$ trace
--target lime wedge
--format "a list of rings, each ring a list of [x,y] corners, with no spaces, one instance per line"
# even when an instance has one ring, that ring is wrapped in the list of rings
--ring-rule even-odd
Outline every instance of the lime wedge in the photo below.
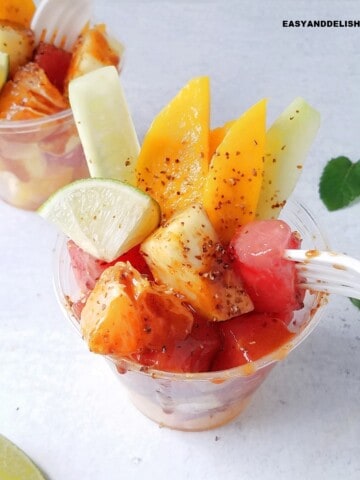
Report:
[[[25,453],[4,436],[0,435],[0,480],[45,480],[44,477],[39,470],[25,454]]]
[[[6,82],[8,77],[10,65],[9,55],[8,54],[4,52],[0,52],[0,91]]]
[[[82,249],[97,258],[110,262],[144,240],[158,225],[160,220],[160,208],[156,201],[142,191],[123,182],[117,180],[88,178],[71,183],[56,192],[42,205],[38,211],[41,216],[53,223]]]
[[[69,85],[69,100],[87,161],[91,177],[110,178],[120,180],[135,185],[135,165],[140,149],[136,133],[116,68],[112,66],[106,66],[88,73],[71,81]]]

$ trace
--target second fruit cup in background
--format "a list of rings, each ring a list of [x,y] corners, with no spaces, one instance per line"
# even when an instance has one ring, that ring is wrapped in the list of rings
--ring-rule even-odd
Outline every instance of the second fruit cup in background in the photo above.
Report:
[[[16,207],[28,210],[35,210],[54,192],[63,186],[77,179],[85,178],[89,176],[88,168],[71,110],[70,109],[38,119],[17,121],[0,121],[0,198],[7,203]]]

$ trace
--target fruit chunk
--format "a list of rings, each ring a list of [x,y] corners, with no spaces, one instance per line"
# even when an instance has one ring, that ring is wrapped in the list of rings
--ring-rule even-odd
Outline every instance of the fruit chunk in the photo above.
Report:
[[[220,336],[218,332],[217,325],[200,318],[195,319],[191,333],[185,339],[171,343],[167,343],[166,347],[159,350],[146,350],[137,354],[132,355],[132,359],[148,367],[163,371],[178,372],[182,373],[203,372],[209,371],[214,357],[220,346]]]
[[[224,124],[224,125],[211,130],[209,136],[209,160],[211,160],[212,156],[215,154],[216,150],[221,143],[231,127],[234,123],[234,121],[229,121]]]
[[[252,221],[254,219],[260,191],[262,179],[265,138],[265,127],[266,101],[262,100],[252,107],[233,124],[218,147],[211,160],[204,188],[203,199],[203,204],[212,223],[222,242],[228,243],[238,227]]]
[[[10,65],[9,59],[9,55],[6,53],[0,51],[0,91],[5,83],[6,83],[9,73]]]
[[[104,24],[100,24],[92,27],[87,26],[82,32],[72,49],[72,59],[67,74],[65,84],[66,88],[70,81],[76,78],[99,68],[112,65],[118,68],[123,52],[123,47],[121,43],[112,38],[108,35]]]
[[[0,98],[0,119],[13,120],[23,120],[42,117],[61,111],[67,108],[67,104],[60,93],[50,82],[42,69],[36,63],[30,62],[18,69],[13,79],[7,82],[2,90]]]
[[[42,42],[40,42],[35,54],[34,60],[45,72],[50,81],[60,92],[64,92],[64,83],[67,70],[68,70],[71,58],[71,53],[53,45]]]
[[[112,66],[107,66],[84,75],[72,81],[69,86],[69,98],[75,120],[86,158],[91,177],[113,178],[135,184],[135,165],[140,149],[136,133],[116,68]]]
[[[110,262],[141,242],[157,227],[160,217],[159,207],[153,199],[141,191],[120,181],[104,179],[88,179],[76,181],[62,188],[52,195],[38,210],[41,216],[52,222],[64,233],[86,252],[97,258]]]
[[[0,45],[1,51],[9,55],[10,63],[10,76],[13,77],[17,69],[31,60],[34,48],[34,35],[31,30],[18,24],[7,21],[0,20]]]
[[[34,2],[31,0],[1,0],[0,7],[0,20],[5,20],[17,23],[23,26],[28,27],[30,26],[30,23],[36,8]]]
[[[222,346],[216,356],[212,365],[212,371],[224,370],[246,364],[246,363],[255,361],[266,355],[270,354],[293,338],[295,334],[290,332],[283,321],[282,317],[274,314],[251,312],[251,313],[234,318],[226,322],[222,322],[219,326],[220,335],[222,339]]]
[[[151,275],[146,263],[143,257],[140,253],[140,249],[139,244],[110,263],[98,259],[92,256],[83,250],[70,239],[67,244],[67,247],[70,257],[71,266],[75,276],[77,284],[82,292],[86,293],[94,288],[103,271],[107,268],[113,265],[119,261],[125,262],[129,262],[139,273],[144,274],[150,277]]]
[[[140,188],[154,197],[160,205],[162,213],[164,219],[169,219],[173,213],[179,211],[200,200],[205,177],[208,167],[209,131],[209,81],[207,77],[201,77],[191,80],[165,108],[157,115],[145,137],[143,143],[136,167],[137,173],[137,183]]]
[[[101,276],[94,289],[90,294],[82,311],[80,324],[83,335],[89,346],[90,350],[96,353],[117,355],[122,356],[138,352],[145,348],[161,349],[174,340],[183,340],[190,333],[193,322],[193,316],[189,309],[185,306],[181,297],[175,294],[169,289],[150,283],[148,279],[142,276],[128,263],[119,262],[114,266],[107,268]]]
[[[229,260],[203,208],[196,204],[171,218],[169,222],[161,226],[149,237],[142,243],[141,250],[155,279],[181,293],[196,310],[210,320],[224,320],[249,311],[253,308],[251,300],[244,290],[241,280],[233,271],[229,264]]]
[[[277,218],[283,206],[295,187],[302,170],[303,164],[320,125],[320,114],[301,98],[296,98],[275,121],[268,131],[266,135],[264,174],[256,215],[257,219]]]
[[[283,258],[285,248],[299,248],[300,241],[296,233],[292,233],[290,227],[282,220],[269,220],[255,221],[239,229],[230,243],[230,250],[234,258],[234,267],[243,280],[246,289],[254,303],[255,311],[262,312],[291,312],[302,307],[303,295],[297,286],[297,276],[295,263]]]

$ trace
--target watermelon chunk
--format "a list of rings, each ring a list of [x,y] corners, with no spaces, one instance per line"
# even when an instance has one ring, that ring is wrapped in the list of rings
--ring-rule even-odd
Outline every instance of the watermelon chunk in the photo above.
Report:
[[[294,262],[284,259],[284,250],[288,248],[292,249],[299,248],[301,242],[299,236],[282,220],[273,219],[252,222],[240,228],[230,243],[230,252],[234,259],[234,268],[242,278],[244,285],[254,304],[254,311],[271,313],[280,312],[291,312],[302,307],[303,297],[303,291],[297,287],[297,274]]]
[[[72,240],[68,240],[67,246],[70,257],[71,266],[75,276],[76,281],[80,289],[84,294],[94,289],[96,283],[104,270],[120,261],[125,262],[130,262],[133,267],[140,273],[152,278],[151,273],[144,259],[139,250],[139,246],[134,247],[120,257],[109,263],[98,259],[87,253],[79,247]]]
[[[280,315],[265,313],[252,312],[218,324],[222,341],[222,346],[216,356],[212,365],[212,371],[224,370],[246,364],[255,361],[277,349],[292,338],[295,334],[289,331],[286,324],[290,320],[288,314]]]
[[[53,45],[42,42],[40,42],[35,54],[34,60],[45,72],[50,81],[60,92],[64,92],[64,83],[69,67],[72,56],[71,53]]]

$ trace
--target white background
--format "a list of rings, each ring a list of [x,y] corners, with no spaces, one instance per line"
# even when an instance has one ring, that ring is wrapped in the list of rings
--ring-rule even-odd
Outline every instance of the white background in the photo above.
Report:
[[[55,299],[52,284],[52,258],[56,231],[35,215],[0,204],[0,431],[24,449],[52,480],[187,479],[287,480],[338,479],[354,480],[360,478],[360,312],[346,299],[334,296],[321,323],[313,334],[275,370],[258,392],[248,410],[233,423],[217,430],[200,433],[184,433],[159,428],[135,410],[103,360],[89,353],[73,329],[64,319]],[[360,258],[358,243],[360,235],[360,204],[338,212],[328,213],[318,197],[318,181],[325,162],[333,156],[346,155],[356,161],[360,156],[360,28],[283,28],[282,21],[300,19],[360,19],[359,3],[355,0],[292,1],[282,0],[262,1],[240,0],[186,1],[166,0],[140,1],[94,0],[95,18],[106,23],[126,45],[126,59],[122,79],[139,137],[142,138],[154,116],[192,76],[210,75],[212,88],[212,117],[214,127],[237,116],[261,97],[269,98],[269,123],[296,96],[303,96],[321,112],[322,125],[295,193],[310,206],[320,220],[333,248]]]

